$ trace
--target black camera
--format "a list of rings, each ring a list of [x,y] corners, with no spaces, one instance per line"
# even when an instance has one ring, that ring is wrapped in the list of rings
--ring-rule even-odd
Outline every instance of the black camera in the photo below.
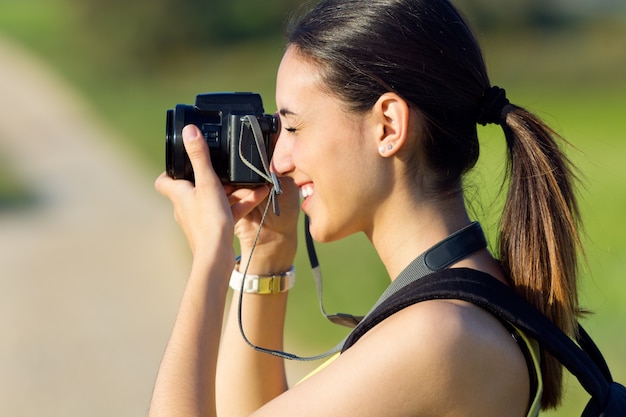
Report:
[[[271,159],[273,148],[271,135],[278,130],[278,117],[265,114],[261,96],[255,93],[233,92],[235,93],[211,93],[197,95],[195,105],[177,104],[174,109],[167,110],[166,119],[166,173],[173,178],[194,181],[192,166],[184,147],[182,139],[182,130],[185,125],[194,124],[200,129],[209,147],[211,160],[214,170],[223,183],[249,187],[266,183],[269,173],[264,165],[262,153],[267,155],[266,163]]]

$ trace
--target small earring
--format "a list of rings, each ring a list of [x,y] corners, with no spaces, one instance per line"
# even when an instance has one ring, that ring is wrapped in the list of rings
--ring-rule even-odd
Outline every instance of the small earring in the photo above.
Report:
[[[393,149],[393,144],[389,144],[385,146],[383,145],[381,145],[378,149],[380,154],[383,154]]]

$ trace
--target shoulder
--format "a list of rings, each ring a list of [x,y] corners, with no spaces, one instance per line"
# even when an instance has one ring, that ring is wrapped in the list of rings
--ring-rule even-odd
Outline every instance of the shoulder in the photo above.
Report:
[[[273,400],[254,415],[261,416],[343,416],[347,415],[396,417],[437,415],[442,416],[525,416],[529,402],[528,373],[523,354],[505,328],[492,316],[474,305],[458,301],[430,300],[410,306],[384,320],[367,333],[355,344],[322,370]]]
[[[475,415],[512,415],[512,409],[520,410],[519,415],[525,415],[529,394],[528,370],[524,356],[507,329],[491,314],[469,303],[455,300],[432,300],[415,304],[398,312],[382,322],[361,338],[352,349],[376,353],[370,366],[392,367],[397,382],[407,393],[407,401],[416,401],[415,407],[419,408],[426,405],[439,415],[455,414],[463,410],[463,415],[469,415],[466,410],[475,410]],[[422,393],[419,398],[414,397],[417,390]]]

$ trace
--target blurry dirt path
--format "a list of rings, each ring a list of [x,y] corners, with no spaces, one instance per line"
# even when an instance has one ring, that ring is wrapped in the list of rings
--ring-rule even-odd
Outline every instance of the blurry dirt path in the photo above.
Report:
[[[153,190],[154,175],[136,166],[129,151],[120,146],[121,140],[103,126],[84,101],[46,69],[45,64],[0,37],[0,159],[11,161],[12,170],[34,190],[38,203],[25,209],[0,212],[0,416],[119,417],[145,415],[156,370],[174,319],[188,267],[186,247],[174,222],[169,202]]]

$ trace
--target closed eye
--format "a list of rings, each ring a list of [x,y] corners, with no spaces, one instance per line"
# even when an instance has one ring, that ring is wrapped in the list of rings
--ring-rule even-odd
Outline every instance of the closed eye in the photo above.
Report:
[[[292,127],[284,127],[285,131],[292,133],[295,133],[297,129]]]

